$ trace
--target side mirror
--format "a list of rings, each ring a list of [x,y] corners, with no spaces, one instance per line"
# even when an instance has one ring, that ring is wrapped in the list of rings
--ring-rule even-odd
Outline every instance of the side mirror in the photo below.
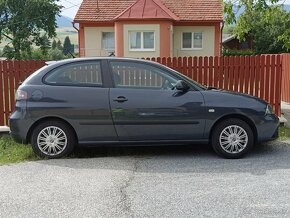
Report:
[[[190,87],[185,81],[181,80],[177,81],[177,82],[175,86],[176,90],[184,91],[188,91],[190,88]]]

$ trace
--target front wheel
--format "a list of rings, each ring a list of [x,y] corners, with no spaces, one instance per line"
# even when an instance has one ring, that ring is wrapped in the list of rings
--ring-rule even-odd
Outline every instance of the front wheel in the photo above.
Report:
[[[216,126],[213,132],[211,140],[212,146],[216,153],[220,156],[233,159],[240,158],[252,149],[254,143],[254,139],[253,132],[249,125],[245,122],[239,119],[229,119],[224,121],[223,121]]]
[[[60,158],[69,155],[72,151],[76,142],[74,134],[72,130],[69,126],[62,122],[57,120],[53,121],[45,121],[36,126],[33,131],[31,139],[32,146],[33,150],[39,157],[52,159],[56,158]]]

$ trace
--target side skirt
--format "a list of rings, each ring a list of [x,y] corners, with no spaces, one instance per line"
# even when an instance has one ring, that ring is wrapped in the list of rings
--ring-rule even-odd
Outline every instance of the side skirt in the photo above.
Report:
[[[180,145],[199,144],[208,144],[210,140],[206,139],[201,139],[199,140],[167,140],[149,141],[151,140],[145,141],[81,141],[79,142],[79,146],[90,147],[109,146],[136,146],[140,145],[144,146],[149,145],[147,146],[158,145],[164,146],[169,145]]]

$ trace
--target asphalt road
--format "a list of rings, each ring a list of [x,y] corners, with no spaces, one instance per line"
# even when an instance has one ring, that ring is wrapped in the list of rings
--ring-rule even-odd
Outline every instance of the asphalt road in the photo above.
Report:
[[[217,157],[210,148],[202,146],[187,147],[133,148],[117,148],[83,151],[78,155],[90,158],[81,158],[32,162],[0,167],[0,217],[119,217],[242,217],[290,217],[290,143],[274,142],[257,146],[251,154],[244,159],[236,160],[226,160]]]

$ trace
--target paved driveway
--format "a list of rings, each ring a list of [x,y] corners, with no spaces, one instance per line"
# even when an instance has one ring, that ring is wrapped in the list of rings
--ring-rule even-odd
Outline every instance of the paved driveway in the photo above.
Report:
[[[227,160],[219,158],[207,147],[201,146],[190,147],[132,148],[99,149],[87,152],[95,158],[88,158],[42,161],[0,167],[0,217],[141,217],[242,217],[290,217],[290,143],[273,142],[262,146],[257,146],[247,158],[239,160]]]

